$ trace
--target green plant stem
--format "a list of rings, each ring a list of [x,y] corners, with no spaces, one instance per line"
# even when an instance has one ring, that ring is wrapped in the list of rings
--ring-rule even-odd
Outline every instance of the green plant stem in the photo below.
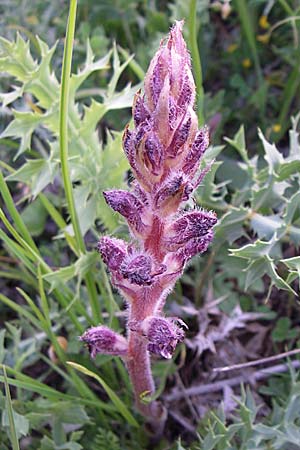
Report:
[[[62,174],[65,192],[72,224],[78,248],[83,252],[85,252],[85,247],[75,206],[71,180],[69,176],[68,159],[68,107],[69,101],[70,79],[72,56],[77,4],[77,0],[70,0],[70,6],[65,45],[64,52],[62,72],[61,82],[60,105],[59,123],[60,127],[60,134],[59,138],[60,144],[60,155]]]
[[[59,135],[60,149],[60,155],[63,183],[72,225],[78,250],[82,253],[85,253],[85,245],[81,231],[74,200],[72,184],[69,174],[68,159],[68,120],[69,102],[70,80],[72,57],[77,5],[77,0],[70,0],[69,16],[68,21],[64,51],[61,82],[60,102],[59,121],[60,137]],[[101,319],[98,303],[96,287],[91,273],[86,275],[85,280],[86,286],[89,294],[90,302],[93,314],[96,320],[100,323]]]
[[[17,435],[16,426],[14,419],[12,403],[6,372],[5,366],[2,366],[3,373],[4,379],[5,390],[7,406],[7,412],[9,421],[10,429],[10,436],[12,447],[13,450],[20,450],[19,443]]]
[[[279,2],[283,8],[289,15],[293,15],[294,13],[292,9],[288,4],[286,1],[287,0],[278,0],[278,4]]]
[[[204,95],[203,82],[202,69],[200,55],[197,42],[197,0],[190,0],[189,21],[189,28],[190,32],[189,35],[189,41],[194,70],[194,74],[196,83],[197,101],[197,109],[199,124],[200,126],[204,125],[205,121],[204,116]]]

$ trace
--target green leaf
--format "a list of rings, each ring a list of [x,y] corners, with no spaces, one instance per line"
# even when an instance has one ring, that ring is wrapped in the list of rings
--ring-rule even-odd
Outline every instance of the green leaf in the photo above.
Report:
[[[21,140],[19,149],[15,157],[15,159],[27,150],[31,148],[31,138],[32,134],[37,126],[42,122],[43,116],[40,114],[32,112],[22,112],[14,110],[14,115],[15,119],[11,122],[3,132],[0,137],[1,138],[9,137],[20,138]]]
[[[53,161],[49,158],[50,159],[43,159],[27,160],[27,162],[12,174],[7,177],[7,181],[21,181],[25,183],[30,186],[32,191],[32,195],[35,197],[50,183],[52,183],[59,163]]]
[[[284,161],[283,157],[274,144],[270,144],[265,138],[261,130],[259,128],[258,133],[259,137],[262,142],[265,152],[265,160],[267,161],[268,165],[268,170],[270,175],[277,173],[279,169]]]
[[[258,213],[252,215],[250,223],[253,229],[260,239],[264,238],[268,239],[272,238],[277,229],[281,227],[283,222],[281,218],[277,215],[264,216]]]
[[[244,160],[247,164],[249,160],[247,151],[246,146],[245,136],[244,127],[242,124],[239,129],[235,135],[233,139],[226,137],[223,139],[226,141],[236,149],[240,155],[243,160]]]
[[[268,257],[268,270],[267,272],[271,279],[274,285],[279,289],[287,290],[296,296],[298,296],[297,294],[288,284],[282,277],[280,277],[276,271],[276,268],[274,263],[272,259]]]
[[[4,107],[15,101],[18,98],[22,96],[23,92],[23,86],[19,86],[21,87],[14,87],[14,90],[10,92],[6,93],[0,93],[0,101]]]
[[[20,450],[16,428],[17,423],[15,422],[16,416],[13,410],[12,404],[6,371],[5,367],[3,364],[2,368],[4,376],[3,376],[5,388],[6,400],[6,408],[3,413],[2,418],[2,425],[9,427],[10,431],[10,437],[12,445],[13,450]]]
[[[109,61],[111,57],[111,51],[102,58],[94,62],[94,55],[88,39],[87,44],[87,50],[86,55],[87,53],[86,60],[84,66],[78,73],[71,76],[70,85],[70,100],[74,102],[75,93],[84,81],[94,72],[100,70],[109,69]]]
[[[254,282],[262,277],[266,271],[266,261],[264,257],[261,257],[251,262],[249,266],[245,269],[244,269],[246,273],[245,286],[245,290],[247,291],[249,287],[251,287]]]
[[[281,262],[282,262],[289,268],[290,274],[287,280],[290,284],[294,279],[296,279],[298,275],[299,280],[299,284],[300,282],[300,256],[296,257],[295,257],[284,259],[282,259]]]
[[[282,317],[277,320],[275,328],[272,331],[272,338],[274,342],[282,342],[293,337],[289,335],[289,334],[291,327],[291,320],[287,317]],[[297,330],[295,330],[296,332],[297,334]]]
[[[254,259],[269,255],[269,254],[273,247],[276,242],[275,238],[267,242],[258,240],[253,244],[248,244],[238,249],[229,249],[230,252],[235,256],[248,259]]]
[[[44,230],[47,217],[47,212],[42,203],[38,198],[32,202],[22,211],[21,216],[23,220],[25,225],[33,237],[34,236],[39,236]]]
[[[81,365],[74,362],[69,361],[68,364],[72,367],[76,369],[84,374],[96,379],[103,388],[112,402],[113,402],[120,414],[132,425],[136,427],[139,426],[135,419],[131,414],[124,403],[118,397],[105,382],[100,376],[93,372],[87,369]]]
[[[244,234],[243,229],[243,225],[245,221],[249,216],[249,210],[243,207],[239,208],[235,208],[233,207],[222,217],[218,225],[216,226],[215,230],[216,239],[226,237],[229,241],[231,243],[240,236]]]
[[[24,41],[18,32],[17,37],[15,42],[11,42],[3,38],[0,38],[0,71],[8,73],[14,76],[19,80],[25,82],[29,78],[31,73],[36,69],[36,63],[33,59],[30,53],[29,42]]]

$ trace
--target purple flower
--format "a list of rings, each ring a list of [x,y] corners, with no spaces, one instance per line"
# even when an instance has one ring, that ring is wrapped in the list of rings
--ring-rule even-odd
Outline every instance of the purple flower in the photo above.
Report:
[[[119,268],[125,258],[127,254],[127,244],[123,241],[119,239],[107,237],[102,237],[98,243],[97,249],[101,255],[103,260],[107,265],[109,269],[113,271]]]
[[[178,342],[182,342],[184,338],[184,330],[176,325],[175,323],[178,319],[158,317],[149,317],[143,321],[141,326],[142,332],[146,337],[148,341],[147,349],[152,353],[159,355],[167,359],[171,358],[174,351]],[[179,320],[180,324],[186,327],[183,321]]]
[[[126,356],[128,346],[127,341],[124,337],[105,326],[99,326],[88,329],[80,338],[80,340],[86,343],[88,347],[91,357],[94,358],[98,353],[110,355]]]

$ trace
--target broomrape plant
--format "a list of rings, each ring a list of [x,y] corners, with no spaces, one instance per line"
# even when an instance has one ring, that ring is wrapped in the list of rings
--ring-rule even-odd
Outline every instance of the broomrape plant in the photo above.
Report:
[[[162,43],[151,63],[145,78],[145,93],[138,92],[134,98],[133,113],[134,129],[126,128],[123,138],[123,147],[135,178],[130,191],[112,190],[104,193],[105,200],[111,208],[121,214],[127,221],[132,237],[131,243],[108,236],[100,238],[98,249],[111,274],[112,282],[126,300],[128,307],[127,338],[102,325],[87,330],[80,339],[87,343],[92,358],[98,353],[122,356],[125,360],[133,386],[138,409],[154,424],[164,420],[165,412],[159,401],[143,401],[144,397],[153,395],[155,387],[151,372],[150,354],[171,358],[177,344],[184,339],[185,322],[176,317],[164,317],[163,308],[168,294],[182,273],[186,264],[193,256],[206,250],[213,237],[212,227],[218,222],[215,213],[199,209],[190,211],[185,210],[184,206],[200,183],[210,166],[199,172],[199,163],[209,143],[208,128],[199,129],[194,107],[195,97],[195,86],[191,70],[190,58],[182,34],[183,22],[176,22],[166,41]]]

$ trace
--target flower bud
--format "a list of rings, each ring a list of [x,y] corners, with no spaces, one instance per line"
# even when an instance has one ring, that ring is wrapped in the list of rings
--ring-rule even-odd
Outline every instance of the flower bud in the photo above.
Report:
[[[188,200],[189,196],[193,189],[191,184],[183,173],[176,173],[165,180],[156,194],[154,198],[154,204],[157,209],[161,212],[161,215],[167,215],[172,213],[176,211],[182,201]]]
[[[181,149],[186,142],[188,138],[189,133],[191,126],[191,118],[189,115],[188,118],[181,124],[179,126],[175,132],[172,139],[171,143],[168,148],[167,153],[168,157],[174,158],[183,151]]]
[[[127,341],[124,337],[105,326],[96,326],[98,327],[93,327],[87,330],[79,339],[87,344],[91,357],[93,358],[99,353],[109,355],[126,356],[128,346]]]
[[[192,178],[196,172],[198,168],[199,163],[209,144],[209,136],[208,127],[203,127],[205,128],[200,129],[197,134],[195,139],[190,149],[187,154],[183,163],[183,172],[187,174]]]
[[[176,319],[170,319],[159,317],[151,316],[144,320],[141,325],[141,330],[143,334],[147,337],[148,341],[148,351],[157,355],[163,356],[164,358],[169,359],[171,358],[174,351],[178,342],[182,342],[184,339],[184,332],[182,328],[178,327],[175,323]],[[178,321],[182,325],[186,326],[182,320]]]
[[[139,90],[136,94],[134,98],[133,111],[133,117],[135,126],[138,127],[141,123],[146,121],[150,116],[150,114],[145,103],[145,101],[144,96],[141,96],[141,91]]]
[[[206,251],[210,242],[212,241],[213,237],[213,232],[209,231],[206,235],[200,238],[192,239],[181,249],[178,252],[178,256],[184,263],[186,262],[194,256],[200,253],[202,253]]]
[[[107,237],[105,236],[100,239],[98,244],[97,249],[101,255],[103,260],[107,265],[109,269],[113,271],[119,269],[120,266],[125,258],[127,254],[127,244],[123,241],[119,239]]]
[[[129,256],[126,260],[124,260],[120,268],[120,270],[124,278],[129,280],[132,284],[136,284],[140,286],[146,285],[150,285],[153,281],[153,277],[151,273],[152,269],[152,262],[151,257],[147,255],[143,255],[139,254],[132,257]]]
[[[217,222],[217,218],[214,212],[212,212],[201,210],[203,211],[195,211],[186,213],[178,219],[170,226],[166,232],[167,237],[166,242],[166,246],[169,250],[173,251],[181,245],[186,243],[192,239],[197,239],[202,237],[206,235]]]
[[[110,190],[112,191],[103,192],[104,197],[109,206],[113,209],[121,214],[128,222],[132,227],[132,228],[138,232],[142,231],[144,227],[141,217],[143,209],[144,209],[143,205],[140,201],[135,195],[130,192],[121,190]]]

